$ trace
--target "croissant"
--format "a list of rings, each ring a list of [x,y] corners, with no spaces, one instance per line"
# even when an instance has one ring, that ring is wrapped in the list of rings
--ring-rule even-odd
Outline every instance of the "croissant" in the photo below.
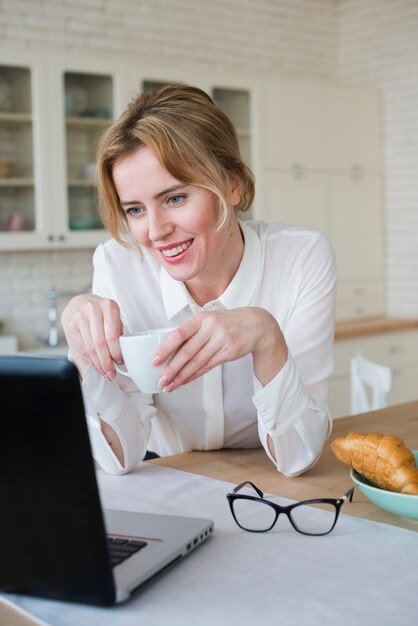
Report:
[[[410,450],[406,448],[402,439],[394,435],[385,435],[375,432],[367,434],[353,432],[344,437],[337,438],[331,443],[331,448],[336,457],[347,466],[354,469],[378,487],[386,490],[399,492],[405,494],[418,495],[418,470],[414,456]]]

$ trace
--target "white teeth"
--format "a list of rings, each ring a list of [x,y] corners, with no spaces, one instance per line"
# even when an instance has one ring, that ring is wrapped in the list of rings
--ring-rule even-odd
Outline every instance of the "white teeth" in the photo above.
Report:
[[[169,257],[175,256],[179,254],[186,249],[191,245],[192,241],[191,240],[189,241],[184,243],[178,246],[168,249],[162,251],[163,255]]]

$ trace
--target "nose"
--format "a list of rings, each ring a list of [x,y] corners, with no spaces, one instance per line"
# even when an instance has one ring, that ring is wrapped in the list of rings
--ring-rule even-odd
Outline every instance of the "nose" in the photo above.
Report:
[[[167,214],[162,211],[158,210],[154,211],[148,210],[148,236],[151,242],[155,243],[163,240],[174,231],[174,226],[168,218]]]

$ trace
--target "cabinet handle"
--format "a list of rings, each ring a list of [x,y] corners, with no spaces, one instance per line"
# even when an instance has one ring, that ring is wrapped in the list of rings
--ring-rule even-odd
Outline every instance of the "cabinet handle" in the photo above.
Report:
[[[47,240],[50,242],[53,242],[55,238],[54,235],[50,234],[47,236]]]
[[[389,346],[388,351],[389,354],[396,354],[400,352],[401,350],[399,346]]]
[[[305,177],[306,172],[305,168],[301,163],[297,162],[296,162],[292,164],[292,170],[294,178],[299,179],[301,179]]]
[[[353,164],[351,167],[351,177],[353,180],[357,180],[357,181],[362,179],[364,174],[364,171],[362,166],[358,164]]]
[[[66,238],[64,234],[60,234],[58,237],[58,240],[61,241],[61,242],[66,240]]]

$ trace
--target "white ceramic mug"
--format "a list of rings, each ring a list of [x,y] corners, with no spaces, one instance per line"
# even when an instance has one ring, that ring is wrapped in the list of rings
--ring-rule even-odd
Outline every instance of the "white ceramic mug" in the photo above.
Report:
[[[176,327],[169,328],[161,328],[142,331],[128,335],[124,335],[120,337],[120,345],[126,369],[115,364],[116,369],[119,373],[132,379],[142,393],[157,393],[163,391],[157,384],[163,369],[171,357],[159,366],[152,365],[152,358],[158,346]]]

